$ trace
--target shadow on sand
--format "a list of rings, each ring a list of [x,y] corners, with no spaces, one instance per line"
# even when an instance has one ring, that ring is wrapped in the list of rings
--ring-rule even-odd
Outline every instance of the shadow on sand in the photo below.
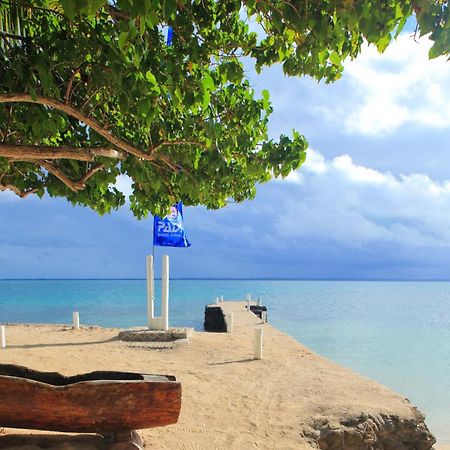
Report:
[[[27,434],[14,434],[6,435],[0,434],[0,449],[5,450],[39,450],[43,449],[47,450],[107,450],[111,446],[104,440],[102,436],[90,434],[75,435],[67,434]]]

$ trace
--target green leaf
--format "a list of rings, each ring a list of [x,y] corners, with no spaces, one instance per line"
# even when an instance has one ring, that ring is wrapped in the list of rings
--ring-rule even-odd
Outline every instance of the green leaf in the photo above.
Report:
[[[215,87],[214,81],[212,77],[207,73],[205,73],[201,81],[203,88],[204,91],[207,91],[208,89],[212,92],[214,91]]]
[[[390,34],[388,34],[384,36],[376,43],[378,51],[381,53],[386,49],[389,44],[391,40],[391,38]]]
[[[64,12],[65,15],[71,20],[75,18],[77,11],[76,5],[76,1],[74,0],[60,0],[60,2],[63,8]]]
[[[264,110],[268,110],[268,109],[270,106],[270,96],[269,91],[268,91],[265,89],[262,90],[263,102],[263,106]]]
[[[150,70],[148,70],[145,75],[146,78],[151,84],[156,85],[158,84],[156,78]]]
[[[172,15],[176,12],[177,7],[177,3],[176,0],[164,0],[164,15],[166,19],[170,19]]]
[[[128,33],[126,32],[121,32],[118,39],[118,43],[119,49],[123,52],[128,39]]]
[[[339,54],[336,52],[334,51],[330,54],[329,59],[333,65],[340,66],[341,64],[341,58]]]
[[[43,88],[44,93],[47,94],[49,93],[51,86],[50,78],[47,67],[41,64],[37,64],[37,69],[40,81]]]

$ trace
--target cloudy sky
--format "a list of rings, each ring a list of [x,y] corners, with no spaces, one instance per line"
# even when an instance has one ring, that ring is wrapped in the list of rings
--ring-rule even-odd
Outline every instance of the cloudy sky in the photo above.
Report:
[[[450,63],[442,59],[428,61],[427,54],[429,44],[426,39],[418,43],[405,33],[381,56],[372,48],[366,49],[358,60],[347,63],[343,79],[330,86],[307,79],[287,79],[278,66],[267,70],[260,77],[251,74],[256,90],[269,89],[274,109],[270,131],[274,138],[295,128],[306,135],[311,145],[305,165],[285,180],[275,180],[259,187],[256,200],[238,205],[234,204],[220,211],[208,211],[202,207],[185,209],[185,222],[192,248],[170,250],[172,275],[176,277],[285,278],[321,279],[450,279]],[[125,208],[108,216],[100,217],[88,209],[74,208],[61,199],[18,199],[9,193],[0,193],[0,278],[88,278],[145,277],[145,255],[151,251],[152,219],[137,222]],[[157,257],[164,251],[157,248]]]

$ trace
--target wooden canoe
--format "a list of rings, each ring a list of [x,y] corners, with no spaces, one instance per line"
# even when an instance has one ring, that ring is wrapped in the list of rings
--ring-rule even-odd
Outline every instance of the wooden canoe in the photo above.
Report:
[[[4,427],[69,432],[99,433],[124,431],[164,426],[177,422],[181,405],[181,384],[172,376],[155,375],[123,372],[95,372],[69,377],[53,372],[39,372],[21,366],[0,364],[0,427]]]

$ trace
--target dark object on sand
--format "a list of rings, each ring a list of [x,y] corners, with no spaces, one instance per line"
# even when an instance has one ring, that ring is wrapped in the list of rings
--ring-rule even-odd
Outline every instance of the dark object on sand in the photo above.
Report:
[[[134,430],[169,425],[177,422],[181,405],[181,385],[174,376],[153,375],[123,372],[95,372],[69,377],[56,373],[39,372],[21,366],[0,364],[0,427],[47,430],[53,431],[94,433],[117,436],[130,433]]]
[[[222,310],[219,306],[211,306],[209,305],[205,307],[205,312],[204,327],[205,331],[212,332],[227,332],[227,327],[224,316]]]
[[[254,313],[256,315],[262,320],[262,313],[266,311],[265,322],[267,322],[267,308],[266,306],[258,305],[250,305],[250,311]]]

